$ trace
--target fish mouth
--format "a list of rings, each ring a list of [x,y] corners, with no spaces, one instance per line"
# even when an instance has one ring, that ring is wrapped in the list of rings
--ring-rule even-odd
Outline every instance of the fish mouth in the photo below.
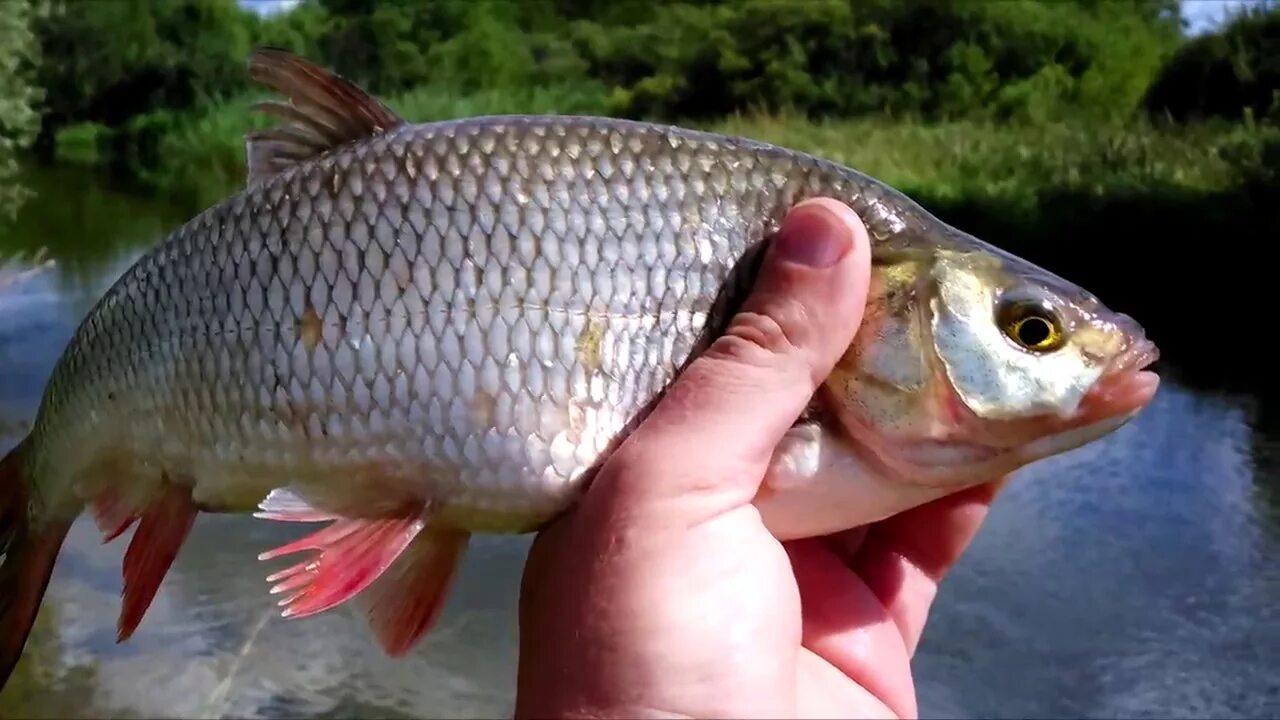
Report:
[[[1155,343],[1145,337],[1139,337],[1130,343],[1128,347],[1114,358],[1105,372],[1104,376],[1133,371],[1142,371],[1159,360],[1160,352]]]
[[[1107,416],[1132,414],[1146,406],[1154,396],[1159,384],[1159,377],[1156,373],[1146,369],[1159,359],[1160,353],[1156,345],[1144,337],[1139,337],[1113,359],[1101,376],[1083,398],[1079,407],[1070,419],[1069,424],[1076,427],[1094,422]]]

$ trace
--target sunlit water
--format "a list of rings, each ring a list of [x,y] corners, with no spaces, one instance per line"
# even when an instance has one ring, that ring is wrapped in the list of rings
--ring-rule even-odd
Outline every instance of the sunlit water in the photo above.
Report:
[[[1104,441],[1025,470],[998,502],[972,549],[946,581],[914,664],[924,716],[1265,717],[1280,714],[1280,429],[1261,422],[1257,401],[1189,388],[1167,379],[1151,409]],[[255,554],[297,535],[299,530],[246,517],[201,516],[137,634],[126,644],[114,644],[124,539],[103,547],[91,522],[82,518],[68,538],[24,658],[0,699],[0,717],[281,717],[496,717],[511,713],[516,658],[516,594],[528,538],[477,536],[437,628],[410,657],[396,661],[383,656],[350,606],[298,622],[278,620]],[[70,173],[35,178],[43,193],[0,240],[0,254],[48,245],[59,263],[53,270],[0,294],[0,451],[16,442],[35,412],[41,387],[75,325],[106,286],[141,250],[185,217],[182,209],[107,191]]]

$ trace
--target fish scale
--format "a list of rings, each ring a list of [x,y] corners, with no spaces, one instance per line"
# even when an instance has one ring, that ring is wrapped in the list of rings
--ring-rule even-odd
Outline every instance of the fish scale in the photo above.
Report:
[[[247,187],[186,222],[127,270],[89,313],[54,369],[32,433],[0,463],[0,548],[12,548],[0,563],[0,677],[7,677],[20,651],[66,529],[87,504],[108,540],[138,522],[125,557],[120,640],[135,630],[198,512],[252,512],[271,520],[332,523],[321,531],[260,556],[266,560],[308,550],[316,554],[269,577],[287,616],[307,616],[353,598],[362,604],[380,643],[391,655],[405,652],[432,625],[470,533],[534,531],[571,505],[599,462],[734,312],[750,286],[764,245],[789,208],[805,198],[828,195],[853,207],[871,235],[875,265],[863,329],[815,402],[780,445],[758,506],[779,538],[797,521],[813,532],[868,522],[1036,459],[1099,436],[1125,420],[1145,386],[1103,387],[1103,380],[1141,367],[1154,351],[1131,320],[1115,318],[1081,289],[945,225],[903,195],[852,169],[765,143],[649,123],[594,117],[504,116],[410,125],[352,84],[288,53],[266,50],[254,54],[249,72],[290,101],[260,105],[286,122],[247,138]],[[1051,353],[1016,344],[1023,321],[1057,322],[1072,331]],[[1005,418],[1035,407],[1022,426],[988,422],[965,406]]]
[[[184,226],[122,278],[93,316],[98,332],[82,335],[68,351],[78,361],[55,373],[50,386],[51,403],[32,439],[46,457],[93,458],[97,453],[71,450],[119,443],[101,424],[123,423],[138,455],[194,480],[197,501],[214,509],[255,504],[272,489],[288,483],[323,482],[363,463],[391,462],[416,485],[415,491],[462,515],[493,517],[494,530],[512,529],[508,514],[529,514],[535,524],[573,495],[576,479],[623,426],[668,382],[690,353],[734,260],[766,233],[763,206],[786,207],[799,197],[806,175],[793,172],[782,186],[734,187],[754,164],[795,163],[785,153],[770,157],[697,134],[593,119],[491,118],[471,122],[410,126],[268,179]],[[79,389],[134,371],[148,380],[109,403]],[[634,156],[662,151],[675,155],[669,171],[684,182],[633,173],[646,165]],[[543,166],[541,157],[573,159],[554,174],[518,171]],[[309,348],[303,321],[313,311],[321,326],[319,342]],[[662,186],[670,192],[609,193],[608,180],[619,187]],[[825,186],[833,193],[849,183],[831,167]],[[80,469],[60,462],[49,473],[71,479]],[[157,295],[186,301],[153,312]],[[209,389],[211,405],[193,404],[196,387]],[[601,173],[582,173],[618,148]],[[514,152],[508,163],[487,162],[494,152]],[[398,232],[387,217],[406,218]]]

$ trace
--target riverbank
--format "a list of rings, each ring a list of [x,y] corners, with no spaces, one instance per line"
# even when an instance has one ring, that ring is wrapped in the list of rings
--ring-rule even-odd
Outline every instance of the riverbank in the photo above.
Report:
[[[875,115],[815,122],[799,115],[738,114],[715,120],[679,123],[690,127],[743,135],[810,152],[850,165],[904,190],[949,203],[964,202],[976,196],[1004,198],[1019,206],[1021,214],[1034,214],[1044,189],[1083,191],[1098,195],[1151,190],[1173,190],[1196,193],[1226,191],[1280,166],[1263,155],[1280,144],[1280,128],[1232,123],[1157,126],[1147,121],[1101,123],[1079,120],[1046,122],[934,121]],[[243,179],[245,131],[266,126],[271,120],[250,107],[267,96],[248,95],[188,113],[149,112],[116,129],[89,123],[69,126],[57,133],[55,155],[60,163],[108,169],[115,176],[150,190],[189,192],[204,188],[217,196]],[[388,97],[387,104],[413,123],[495,114],[607,114],[601,89],[564,85],[459,94],[447,88],[427,86]]]

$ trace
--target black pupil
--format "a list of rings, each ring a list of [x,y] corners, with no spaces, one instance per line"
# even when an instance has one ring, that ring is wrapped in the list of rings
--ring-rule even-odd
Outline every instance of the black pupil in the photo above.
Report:
[[[1029,346],[1036,346],[1046,341],[1050,336],[1051,332],[1051,328],[1048,322],[1042,318],[1032,317],[1024,320],[1018,327],[1018,335],[1020,340],[1025,344]]]

